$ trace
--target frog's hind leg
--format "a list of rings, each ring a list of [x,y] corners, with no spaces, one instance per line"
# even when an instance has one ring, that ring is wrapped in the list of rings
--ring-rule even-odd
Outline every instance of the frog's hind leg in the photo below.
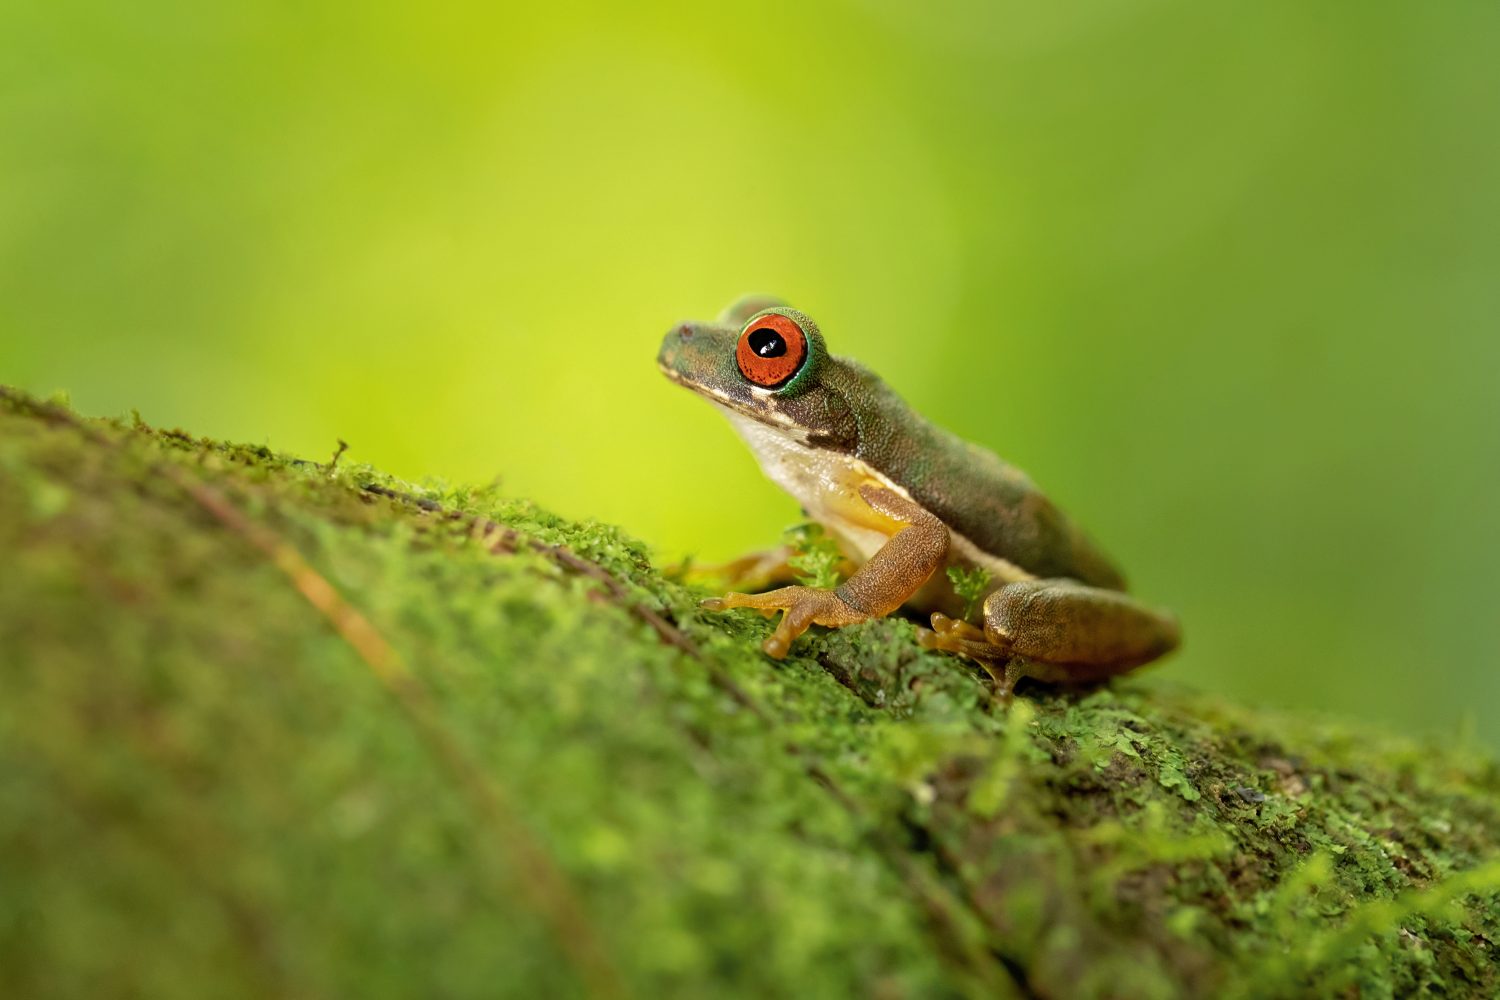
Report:
[[[1119,674],[1156,659],[1175,649],[1180,641],[1180,629],[1172,615],[1146,607],[1123,592],[1092,587],[1071,580],[1055,579],[1010,583],[993,592],[984,603],[984,632],[987,639],[1029,662],[1026,674],[1045,681],[1084,682]]]
[[[921,634],[923,647],[957,653],[978,661],[994,678],[998,697],[1005,700],[1021,676],[1052,683],[1088,683],[1122,673],[1167,654],[1178,645],[1180,634],[1175,618],[1140,604],[1122,592],[1090,587],[1068,579],[1022,581],[1001,587],[985,600],[983,629],[935,613],[932,618],[933,631]]]

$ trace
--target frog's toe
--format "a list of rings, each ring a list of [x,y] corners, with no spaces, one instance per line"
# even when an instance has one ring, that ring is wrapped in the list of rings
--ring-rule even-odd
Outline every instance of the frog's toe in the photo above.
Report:
[[[739,608],[769,609],[774,610],[782,606],[776,599],[777,591],[760,594],[750,594],[731,592],[717,598],[709,598],[700,602],[700,608],[712,611],[723,611]]]
[[[762,649],[767,655],[776,660],[784,659],[788,653],[795,636],[784,634],[780,628],[763,642]]]
[[[987,644],[988,640],[983,630],[964,621],[947,616],[938,611],[931,615],[931,621],[933,632],[940,636],[948,636],[958,639],[963,639]]]
[[[976,640],[952,631],[942,632],[919,630],[918,637],[919,644],[925,649],[958,654],[986,663],[1007,659],[1007,652],[983,639]]]
[[[768,618],[788,605],[777,597],[779,590],[763,594],[748,594],[732,592],[718,598],[710,598],[700,601],[699,607],[705,611],[720,612],[738,608],[747,608],[757,610]]]

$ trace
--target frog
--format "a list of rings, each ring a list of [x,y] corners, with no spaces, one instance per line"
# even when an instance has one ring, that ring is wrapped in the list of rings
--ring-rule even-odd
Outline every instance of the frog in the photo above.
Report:
[[[840,548],[854,571],[833,589],[794,584],[759,592],[730,592],[701,602],[708,613],[747,608],[780,620],[761,648],[774,660],[786,657],[797,639],[813,625],[838,629],[906,610],[925,616],[932,628],[918,630],[920,646],[966,657],[987,671],[997,694],[1007,700],[1019,680],[1078,685],[1099,683],[1159,659],[1180,646],[1181,628],[1172,612],[1143,603],[1127,593],[1125,578],[1114,562],[1018,468],[922,417],[878,376],[854,360],[831,355],[814,319],[772,295],[748,295],[729,304],[714,321],[681,321],[666,332],[656,362],[667,379],[705,399],[727,417],[771,481],[791,495]],[[984,580],[976,623],[964,616],[975,595],[961,594],[956,580]]]

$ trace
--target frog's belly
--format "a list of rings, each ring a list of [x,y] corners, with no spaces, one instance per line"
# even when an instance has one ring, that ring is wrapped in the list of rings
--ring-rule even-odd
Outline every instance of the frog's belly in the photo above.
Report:
[[[905,524],[873,510],[858,494],[859,487],[873,482],[910,500],[908,491],[859,459],[833,451],[811,448],[795,438],[795,429],[780,430],[721,406],[731,423],[748,444],[768,477],[797,500],[809,518],[822,525],[836,538],[845,554],[857,564],[864,564]],[[1033,575],[1013,563],[982,550],[966,537],[950,529],[951,542],[947,565],[984,568],[990,574],[994,588],[1015,581],[1033,579]],[[947,611],[956,601],[946,573],[938,572],[908,603],[918,608]]]

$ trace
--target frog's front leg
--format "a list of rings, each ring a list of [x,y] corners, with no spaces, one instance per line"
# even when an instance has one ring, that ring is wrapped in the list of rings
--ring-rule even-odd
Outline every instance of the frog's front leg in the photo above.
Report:
[[[922,636],[923,646],[964,654],[981,662],[994,678],[1003,697],[1019,677],[1028,676],[1049,682],[1088,682],[1119,674],[1156,659],[1175,649],[1181,638],[1176,620],[1169,614],[1146,607],[1123,592],[1091,587],[1071,580],[1045,579],[1008,583],[985,598],[983,630],[939,615],[933,615],[934,632]]]
[[[757,609],[769,616],[779,610],[784,612],[776,630],[763,644],[763,650],[777,660],[786,656],[792,642],[812,624],[837,627],[863,621],[869,616],[844,601],[837,592],[801,586],[791,586],[759,594],[728,593],[724,597],[704,600],[700,606],[713,612],[743,607]]]
[[[736,608],[756,608],[770,615],[780,609],[784,614],[775,632],[763,645],[764,652],[776,659],[784,658],[794,640],[813,624],[838,627],[884,616],[896,610],[929,579],[946,558],[950,541],[949,531],[940,519],[890,489],[869,484],[859,487],[859,496],[872,510],[890,521],[897,528],[884,545],[844,583],[832,591],[801,586],[787,587],[761,594],[732,593],[702,602],[704,608],[715,611]]]

